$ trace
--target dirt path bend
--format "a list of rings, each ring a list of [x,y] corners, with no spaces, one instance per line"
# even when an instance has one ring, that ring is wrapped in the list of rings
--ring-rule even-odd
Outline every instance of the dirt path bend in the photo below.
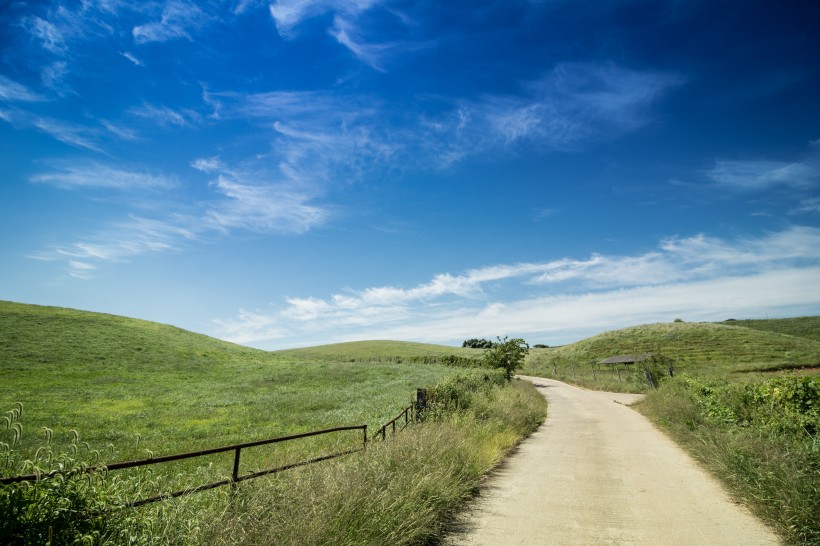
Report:
[[[664,545],[742,545],[779,544],[778,538],[743,507],[733,502],[720,485],[693,462],[691,458],[640,414],[625,405],[638,399],[639,395],[607,393],[583,390],[554,380],[529,377],[549,401],[549,414],[545,424],[508,459],[482,489],[472,508],[445,541],[447,545],[629,544]]]

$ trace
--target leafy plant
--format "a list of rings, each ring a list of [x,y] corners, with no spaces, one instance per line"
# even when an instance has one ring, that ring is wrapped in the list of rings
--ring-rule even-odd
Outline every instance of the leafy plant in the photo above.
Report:
[[[516,369],[520,368],[529,349],[529,345],[521,338],[508,339],[506,335],[503,339],[499,337],[497,343],[492,347],[485,350],[483,359],[489,367],[502,369],[507,380],[511,379]]]

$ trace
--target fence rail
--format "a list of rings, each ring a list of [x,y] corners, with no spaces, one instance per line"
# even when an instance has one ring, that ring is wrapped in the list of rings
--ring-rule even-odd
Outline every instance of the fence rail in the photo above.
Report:
[[[86,474],[102,471],[109,471],[139,467],[234,451],[235,455],[231,478],[179,491],[161,494],[148,498],[128,503],[123,506],[133,507],[216,488],[221,486],[234,484],[247,480],[318,462],[332,459],[364,450],[367,444],[367,425],[357,425],[339,427],[286,436],[184,453],[139,460],[91,466],[75,471]],[[363,447],[323,456],[266,470],[239,475],[241,453],[242,449],[283,442],[349,430],[363,430]],[[54,471],[44,474],[32,474],[0,478],[0,485],[29,481],[36,481],[55,476],[61,472]]]
[[[7,477],[0,477],[0,485],[24,482],[38,481],[62,474],[85,474],[126,469],[159,464],[233,451],[235,453],[232,473],[230,478],[174,492],[163,493],[147,498],[123,504],[122,507],[134,507],[204,491],[227,485],[235,485],[240,482],[319,462],[333,459],[365,450],[368,443],[367,425],[355,425],[338,427],[286,436],[183,453],[115,463],[90,466],[67,472],[55,471]],[[250,448],[349,430],[361,430],[363,434],[362,447],[322,456],[265,470],[240,475],[241,450]],[[380,435],[384,442],[387,438],[387,429],[392,428],[393,435],[403,430],[418,419],[426,404],[426,389],[418,388],[417,399],[407,406],[395,417],[379,428],[374,438]],[[403,417],[404,423],[399,422]]]
[[[409,424],[415,420],[415,410],[416,404],[414,403],[405,408],[395,417],[380,427],[374,436],[375,438],[381,435],[382,441],[386,440],[387,429],[392,427],[392,434],[395,435],[397,431],[403,431]],[[403,417],[405,422],[397,429],[397,422]]]

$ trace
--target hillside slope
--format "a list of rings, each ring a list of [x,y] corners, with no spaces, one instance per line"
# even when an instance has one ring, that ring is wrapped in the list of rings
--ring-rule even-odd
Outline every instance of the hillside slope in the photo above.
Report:
[[[776,319],[728,320],[723,322],[722,324],[737,326],[795,336],[802,337],[816,341],[820,341],[820,316],[807,316],[803,317]]]
[[[378,340],[372,340],[322,345],[313,347],[275,351],[274,354],[304,359],[362,361],[396,358],[406,358],[441,357],[447,355],[454,355],[471,358],[479,358],[483,354],[483,350],[431,344],[398,341]]]
[[[143,446],[164,454],[340,425],[384,422],[404,406],[417,387],[431,385],[454,373],[450,367],[417,365],[408,366],[391,363],[366,364],[325,361],[320,362],[243,347],[169,326],[135,319],[68,309],[0,302],[0,415],[19,402],[24,405],[24,450],[34,446],[42,426],[55,430],[55,441],[69,437],[68,430],[75,429],[93,446],[115,445],[120,459],[139,456]]]
[[[552,349],[539,349],[531,351],[525,368],[532,371],[560,360],[584,363],[594,362],[615,355],[657,352],[676,361],[681,365],[706,369],[713,368],[728,371],[739,369],[754,369],[774,367],[797,367],[820,363],[820,341],[758,329],[736,326],[736,322],[716,324],[712,323],[687,323],[680,322],[636,326],[603,333],[572,344]]]

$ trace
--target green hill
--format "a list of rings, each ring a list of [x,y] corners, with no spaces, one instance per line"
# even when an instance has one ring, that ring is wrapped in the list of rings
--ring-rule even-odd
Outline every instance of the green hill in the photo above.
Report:
[[[778,325],[765,328],[764,321],[755,321],[757,328],[736,325],[742,321],[732,321],[727,323],[695,323],[673,322],[636,326],[603,333],[562,347],[532,350],[528,356],[524,371],[531,374],[546,373],[559,363],[574,363],[586,366],[610,356],[626,354],[659,353],[673,360],[680,367],[703,373],[718,374],[743,370],[783,369],[817,365],[820,361],[820,342],[807,335],[802,337],[773,331]],[[800,330],[810,330],[805,325],[809,321],[803,320]],[[794,322],[790,327],[790,332],[796,330]]]
[[[357,361],[367,361],[392,360],[399,358],[407,360],[435,360],[443,356],[452,355],[470,358],[478,358],[483,354],[482,350],[421,343],[378,340],[331,344],[305,348],[276,351],[275,354],[303,359]]]
[[[443,366],[350,363],[325,359],[319,363],[298,354],[273,353],[244,347],[166,325],[118,316],[0,301],[0,415],[19,402],[24,403],[24,450],[37,443],[36,438],[44,426],[54,430],[55,442],[69,438],[71,428],[96,448],[112,443],[118,451],[113,460],[144,456],[144,447],[158,453],[172,453],[342,425],[367,424],[375,427],[393,416],[419,387],[432,385],[455,371]]]
[[[795,336],[802,337],[816,341],[820,341],[820,316],[808,316],[803,317],[776,319],[740,320],[729,319],[721,324],[737,326]]]

